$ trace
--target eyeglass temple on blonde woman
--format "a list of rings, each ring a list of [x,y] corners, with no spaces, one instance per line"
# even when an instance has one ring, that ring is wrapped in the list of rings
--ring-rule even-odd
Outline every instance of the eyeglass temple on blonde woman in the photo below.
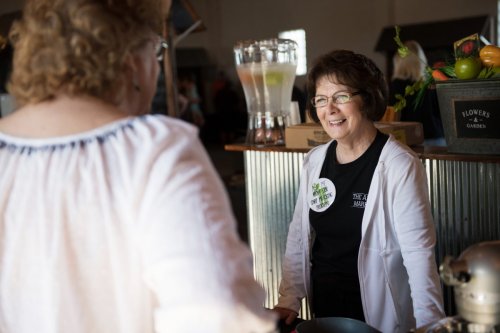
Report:
[[[156,54],[158,61],[162,61],[164,57],[165,50],[168,49],[168,45],[167,41],[162,38],[161,37],[156,46]]]

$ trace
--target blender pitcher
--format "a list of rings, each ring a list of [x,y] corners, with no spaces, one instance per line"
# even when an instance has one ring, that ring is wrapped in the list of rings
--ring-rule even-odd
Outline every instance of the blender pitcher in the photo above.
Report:
[[[237,72],[244,91],[248,114],[248,125],[246,139],[246,144],[264,146],[283,145],[285,141],[285,120],[289,113],[292,92],[297,64],[296,42],[286,39],[268,39],[259,41],[253,40],[238,42],[234,47]]]

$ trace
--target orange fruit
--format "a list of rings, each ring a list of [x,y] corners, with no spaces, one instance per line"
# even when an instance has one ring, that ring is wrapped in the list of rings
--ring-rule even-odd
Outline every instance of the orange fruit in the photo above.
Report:
[[[449,79],[443,72],[438,69],[434,69],[432,72],[432,77],[437,81],[444,81]]]

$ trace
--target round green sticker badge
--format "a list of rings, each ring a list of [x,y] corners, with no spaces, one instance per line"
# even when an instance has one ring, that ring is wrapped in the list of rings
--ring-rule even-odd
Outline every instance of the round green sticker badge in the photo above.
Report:
[[[308,193],[308,198],[309,206],[313,211],[318,212],[322,212],[329,208],[334,201],[336,194],[336,190],[335,186],[332,181],[326,178],[320,178],[311,184],[311,189]]]

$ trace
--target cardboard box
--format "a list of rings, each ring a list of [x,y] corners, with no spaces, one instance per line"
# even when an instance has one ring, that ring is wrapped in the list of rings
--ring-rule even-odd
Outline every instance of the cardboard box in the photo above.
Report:
[[[331,140],[327,133],[325,132],[320,124],[312,123],[304,123],[296,125],[290,126],[285,129],[285,144],[287,148],[311,148],[327,142]]]
[[[375,125],[381,132],[394,135],[395,138],[401,142],[410,146],[423,144],[424,140],[424,136],[423,127],[422,123],[418,122],[392,121],[394,122],[375,122]]]
[[[302,149],[312,148],[318,145],[323,144],[331,140],[320,124],[312,123],[304,123],[288,127],[285,129],[285,140],[287,148]],[[382,132],[388,134],[393,134],[397,140],[408,145],[415,145],[422,144],[424,139],[423,134],[423,128],[421,123],[417,122],[375,122],[375,126]]]

